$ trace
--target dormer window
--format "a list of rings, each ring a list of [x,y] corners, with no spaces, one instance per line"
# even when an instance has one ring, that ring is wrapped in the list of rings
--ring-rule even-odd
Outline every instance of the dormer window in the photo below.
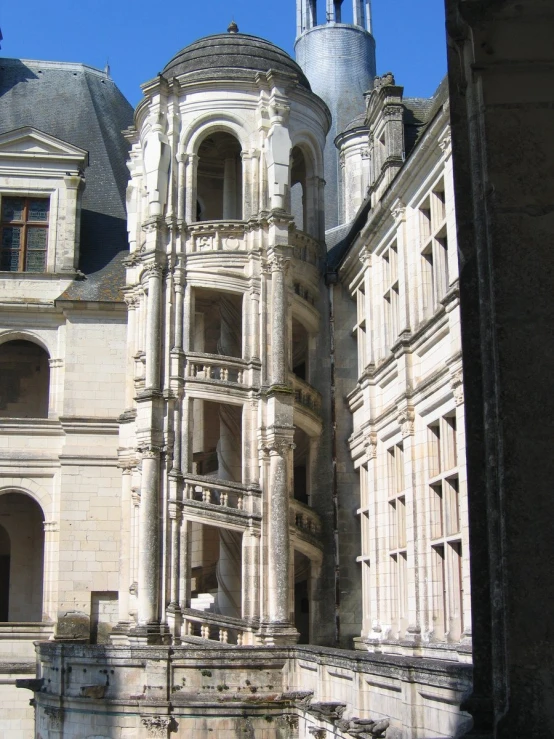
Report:
[[[14,272],[42,272],[46,270],[46,262],[50,204],[48,198],[2,196],[0,270]]]

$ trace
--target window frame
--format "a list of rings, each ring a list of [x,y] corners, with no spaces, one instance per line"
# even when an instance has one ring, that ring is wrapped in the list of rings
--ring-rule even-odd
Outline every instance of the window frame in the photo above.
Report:
[[[51,196],[42,194],[34,194],[2,193],[0,200],[0,273],[19,273],[42,274],[48,271],[48,262],[52,205]],[[3,269],[1,260],[4,253],[14,251],[3,246],[3,229],[16,227],[22,228],[22,238],[19,252],[18,269]],[[38,228],[46,231],[45,248],[36,251],[44,253],[43,267],[39,270],[27,269],[26,265],[29,251],[34,251],[28,247],[28,233],[30,228]],[[10,200],[20,200],[24,202],[23,215],[21,219],[4,220],[4,213],[5,203]],[[43,201],[47,202],[46,221],[30,220],[29,215],[31,201]]]

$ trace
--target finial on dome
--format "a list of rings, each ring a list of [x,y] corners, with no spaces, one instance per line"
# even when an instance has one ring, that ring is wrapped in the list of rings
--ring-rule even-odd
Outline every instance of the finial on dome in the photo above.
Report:
[[[238,26],[234,20],[234,18],[227,29],[228,33],[235,34],[239,32],[239,30]]]

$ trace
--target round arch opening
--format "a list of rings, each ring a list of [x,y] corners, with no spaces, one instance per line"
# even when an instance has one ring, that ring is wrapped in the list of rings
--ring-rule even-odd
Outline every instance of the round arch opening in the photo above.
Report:
[[[196,221],[233,220],[242,220],[243,205],[242,187],[242,169],[241,146],[239,140],[232,134],[221,130],[207,135],[200,144],[198,151],[197,188]]]
[[[49,354],[40,346],[33,342],[18,338],[0,344],[0,418],[48,418],[50,373],[49,362]]]
[[[43,618],[44,525],[44,517],[41,507],[32,497],[20,492],[10,491],[0,495],[0,622],[41,622]]]

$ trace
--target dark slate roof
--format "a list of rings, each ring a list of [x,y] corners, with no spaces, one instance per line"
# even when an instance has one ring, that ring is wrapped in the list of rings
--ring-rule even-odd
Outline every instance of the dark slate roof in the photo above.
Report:
[[[180,75],[187,75],[192,80],[208,80],[229,79],[238,74],[252,76],[256,73],[272,70],[295,74],[300,84],[309,90],[309,82],[299,66],[289,55],[277,46],[261,38],[241,33],[225,33],[205,37],[194,42],[180,51],[170,60],[160,74],[167,79]]]
[[[110,78],[100,71],[81,64],[5,59],[0,59],[0,133],[26,126],[31,126],[89,152],[89,165],[85,172],[86,186],[83,196],[81,221],[80,270],[86,275],[86,279],[73,282],[62,297],[71,300],[120,301],[121,296],[119,289],[124,283],[123,257],[128,249],[126,225],[125,192],[129,176],[126,165],[128,146],[121,132],[133,122],[133,109]]]

